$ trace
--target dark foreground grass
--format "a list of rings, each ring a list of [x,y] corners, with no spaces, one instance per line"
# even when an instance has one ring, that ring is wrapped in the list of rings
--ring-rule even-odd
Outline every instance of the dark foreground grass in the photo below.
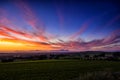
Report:
[[[108,70],[117,72],[120,71],[120,62],[103,61],[88,61],[72,60],[42,60],[40,61],[26,61],[6,63],[0,63],[0,80],[69,80],[73,79],[77,77],[81,74],[83,74],[87,72],[102,71]]]
[[[116,72],[106,71],[98,71],[94,72],[89,72],[85,73],[74,79],[71,80],[120,80],[120,72]]]

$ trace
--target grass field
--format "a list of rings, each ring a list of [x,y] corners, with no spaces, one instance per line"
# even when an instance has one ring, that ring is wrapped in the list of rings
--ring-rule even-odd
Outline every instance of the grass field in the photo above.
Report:
[[[120,71],[120,62],[104,61],[88,61],[72,60],[42,60],[40,61],[26,61],[16,62],[4,63],[0,63],[0,80],[71,80],[77,77],[81,74],[89,72],[100,71],[104,71],[108,70],[113,71]]]

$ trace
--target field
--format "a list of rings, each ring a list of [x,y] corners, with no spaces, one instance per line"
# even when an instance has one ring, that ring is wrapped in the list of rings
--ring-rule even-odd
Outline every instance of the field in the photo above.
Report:
[[[104,71],[120,72],[120,62],[104,61],[89,61],[73,60],[37,60],[35,61],[26,61],[14,62],[4,63],[0,63],[0,80],[73,80],[79,76],[81,74],[87,73],[87,72]]]

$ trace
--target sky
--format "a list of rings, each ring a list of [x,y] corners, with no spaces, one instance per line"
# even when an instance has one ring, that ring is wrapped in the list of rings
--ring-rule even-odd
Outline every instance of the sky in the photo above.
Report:
[[[53,50],[59,50],[80,51],[120,51],[120,6],[118,0],[0,0],[0,51],[14,51],[18,50],[22,51],[27,50],[25,51],[36,50],[42,50],[46,51]]]

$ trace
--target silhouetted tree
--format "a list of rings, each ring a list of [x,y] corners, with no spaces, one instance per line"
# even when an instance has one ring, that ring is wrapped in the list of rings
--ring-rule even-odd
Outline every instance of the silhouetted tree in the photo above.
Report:
[[[93,58],[95,61],[98,57],[98,55],[94,55]]]
[[[97,56],[99,57],[105,57],[105,53],[102,53]]]
[[[88,54],[83,57],[88,60],[90,56]]]
[[[120,57],[120,53],[118,52],[114,53],[113,52],[113,57],[117,57],[116,58]]]
[[[39,60],[42,60],[47,59],[47,55],[40,55],[39,58]]]
[[[15,60],[12,58],[5,58],[1,59],[1,62],[13,62]]]

